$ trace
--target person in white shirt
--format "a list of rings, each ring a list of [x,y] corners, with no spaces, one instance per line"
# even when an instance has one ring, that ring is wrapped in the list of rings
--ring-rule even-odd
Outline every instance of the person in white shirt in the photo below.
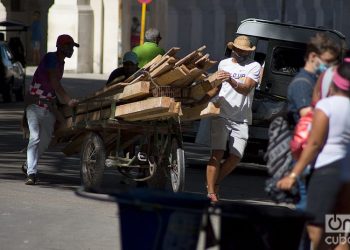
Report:
[[[349,153],[350,135],[350,121],[349,117],[350,111],[350,59],[346,58],[342,64],[334,70],[333,81],[330,90],[330,97],[322,99],[316,104],[313,119],[312,127],[307,144],[300,157],[289,175],[285,177],[277,183],[277,187],[284,190],[289,190],[295,183],[297,178],[302,172],[307,165],[315,161],[314,170],[312,173],[309,184],[307,203],[307,211],[314,215],[314,218],[308,222],[307,230],[314,249],[322,249],[324,241],[321,240],[325,223],[325,215],[332,213],[337,202],[337,196],[342,186],[341,175],[344,170],[343,165],[345,159]],[[348,247],[343,245],[338,247]]]
[[[247,36],[238,36],[233,42],[229,42],[227,46],[232,50],[231,57],[223,60],[219,63],[217,77],[224,81],[220,88],[213,90],[209,95],[214,96],[220,104],[221,111],[219,117],[212,118],[211,125],[211,147],[212,151],[210,159],[207,166],[207,184],[208,198],[214,203],[218,201],[217,193],[220,181],[234,170],[243,155],[247,143],[248,135],[248,125],[252,120],[252,113],[251,109],[253,100],[254,90],[259,80],[259,76],[261,67],[259,63],[252,60],[248,57],[255,49]],[[229,155],[221,165],[220,163],[226,150],[228,144]]]

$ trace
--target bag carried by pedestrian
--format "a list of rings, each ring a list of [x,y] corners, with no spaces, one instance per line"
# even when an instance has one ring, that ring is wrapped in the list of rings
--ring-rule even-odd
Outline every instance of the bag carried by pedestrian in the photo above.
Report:
[[[292,155],[295,160],[298,160],[303,150],[306,146],[306,145],[311,129],[313,117],[313,111],[309,111],[307,114],[301,117],[295,127],[294,132],[292,138],[290,142],[290,147]]]
[[[271,177],[266,182],[265,190],[271,199],[278,203],[284,202],[287,203],[297,203],[300,199],[299,189],[297,185],[293,186],[292,190],[286,191],[281,190],[276,187],[277,182],[283,177],[287,175],[290,171],[292,167],[293,159],[290,148],[290,142],[292,135],[292,131],[289,124],[288,120],[286,116],[278,116],[270,124],[268,133],[269,137],[268,147],[265,156],[265,160],[267,160],[267,164],[266,164],[268,172]]]

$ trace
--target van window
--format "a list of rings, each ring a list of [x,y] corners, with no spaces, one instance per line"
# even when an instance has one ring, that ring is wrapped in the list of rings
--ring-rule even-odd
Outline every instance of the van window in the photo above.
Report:
[[[265,63],[266,57],[268,49],[268,42],[270,42],[266,39],[259,39],[256,44],[256,50],[254,56],[254,60],[257,61],[262,67]]]
[[[284,47],[280,46],[274,48],[272,58],[271,69],[273,73],[293,76],[298,72],[300,68],[304,66],[304,57],[305,51],[302,49],[295,48],[289,47]]]

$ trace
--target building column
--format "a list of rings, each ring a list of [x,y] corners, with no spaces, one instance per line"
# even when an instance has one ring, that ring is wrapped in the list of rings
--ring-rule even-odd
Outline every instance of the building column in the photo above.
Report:
[[[78,39],[80,46],[78,50],[78,56],[77,73],[93,73],[93,53],[94,43],[93,45],[94,39],[94,22],[93,11],[90,5],[90,0],[77,0],[78,6]]]
[[[7,16],[7,14],[5,6],[0,2],[0,20],[5,20]]]
[[[89,0],[55,0],[55,2],[49,11],[48,20],[48,51],[56,51],[56,39],[61,34],[68,34],[72,36],[74,40],[80,44],[80,48],[75,48],[75,52],[70,59],[66,60],[65,69],[70,71],[87,73],[92,72],[93,66],[93,15]],[[59,20],[64,20],[64,24],[61,22],[56,21]]]
[[[39,3],[40,3],[40,7],[39,10],[41,14],[42,32],[43,30],[42,38],[41,53],[46,53],[47,51],[47,45],[48,39],[47,41],[48,35],[48,12],[51,6],[53,5],[54,1],[55,0],[40,0]],[[31,44],[30,34],[27,35],[28,39],[28,43]],[[30,13],[30,17],[32,14],[33,13]]]
[[[131,8],[132,8],[130,0],[122,0],[122,46],[122,52],[123,54],[131,49],[130,46],[131,31],[132,19]]]
[[[103,40],[103,73],[110,73],[118,66],[119,46],[120,31],[119,16],[120,0],[104,0],[104,17],[103,21],[104,25]]]
[[[90,0],[90,4],[92,8],[94,17],[93,19],[94,21],[93,28],[94,26],[93,47],[93,73],[102,73],[102,64],[103,54],[102,56],[103,46],[102,42],[103,40],[103,1],[99,0]]]

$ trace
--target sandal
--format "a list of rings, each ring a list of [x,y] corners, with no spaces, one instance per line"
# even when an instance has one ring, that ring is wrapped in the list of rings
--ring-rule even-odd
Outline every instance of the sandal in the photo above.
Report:
[[[216,204],[219,200],[216,193],[209,193],[208,192],[207,197],[210,201],[212,204]]]
[[[214,185],[214,192],[217,198],[219,199],[219,184],[217,183],[215,184]],[[206,187],[208,190],[208,185]]]

